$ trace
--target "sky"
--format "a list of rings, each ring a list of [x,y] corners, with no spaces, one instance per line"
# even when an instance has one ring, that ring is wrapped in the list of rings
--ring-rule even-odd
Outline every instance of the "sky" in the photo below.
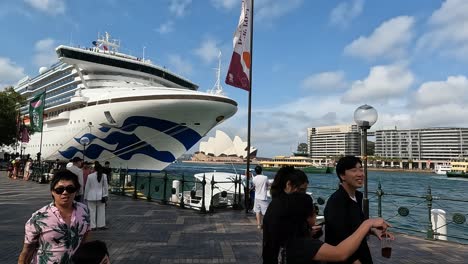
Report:
[[[393,128],[468,127],[468,1],[463,0],[255,0],[252,63],[252,145],[258,149],[258,156],[290,155],[300,142],[307,142],[307,128],[330,125],[353,124],[354,110],[362,104],[369,104],[376,108],[379,115],[378,120],[371,130]],[[223,84],[232,51],[232,39],[240,14],[241,0],[103,0],[99,1],[37,0],[1,0],[0,6],[0,89],[13,84],[25,76],[36,76],[39,68],[57,62],[54,48],[60,44],[90,46],[99,33],[109,32],[112,37],[121,40],[120,51],[149,59],[197,83],[202,91],[212,89],[216,81],[217,53],[222,52],[222,77],[224,93],[238,102],[239,108],[237,114],[218,127],[233,138],[236,134],[246,141],[248,92]],[[188,152],[199,150],[197,145]],[[213,130],[206,136],[214,136]]]

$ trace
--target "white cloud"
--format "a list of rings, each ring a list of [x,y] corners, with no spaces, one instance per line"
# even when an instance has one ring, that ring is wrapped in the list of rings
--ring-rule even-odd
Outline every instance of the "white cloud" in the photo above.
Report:
[[[55,42],[53,39],[47,38],[48,39],[39,40],[35,45],[35,49],[36,53],[34,56],[34,64],[41,67],[44,66],[49,66],[58,61],[57,56],[55,52]]]
[[[174,25],[173,21],[170,20],[165,23],[161,24],[157,30],[159,33],[164,34],[172,32],[174,29]]]
[[[174,69],[175,73],[182,75],[189,75],[192,73],[193,69],[192,65],[187,61],[183,60],[181,56],[177,54],[173,54],[168,56],[170,66]]]
[[[221,8],[230,10],[236,7],[241,7],[241,1],[237,0],[211,0],[212,4],[217,8]]]
[[[347,103],[363,103],[375,101],[387,102],[392,98],[399,97],[406,93],[414,81],[414,77],[411,71],[408,70],[404,64],[395,64],[394,65],[376,66],[372,67],[369,74],[365,80],[358,80],[353,83],[351,89],[344,94],[342,98],[342,102]]]
[[[370,36],[366,37],[362,36],[355,40],[344,48],[344,53],[348,55],[368,59],[376,59],[377,57],[394,58],[401,58],[407,54],[406,48],[412,39],[413,33],[414,18],[407,16],[400,16],[384,22],[377,28],[374,31]]]
[[[352,20],[359,16],[362,12],[364,4],[364,0],[353,0],[350,2],[343,2],[341,3],[332,10],[330,14],[330,22],[332,25],[336,25],[342,27],[348,27]]]
[[[42,12],[44,12],[53,15],[59,14],[63,14],[65,11],[65,0],[25,0],[26,4],[27,3],[34,8]]]
[[[339,90],[346,87],[346,83],[345,79],[344,72],[340,71],[334,71],[332,72],[324,72],[316,74],[309,76],[302,81],[301,86],[305,89],[315,91],[330,91]]]
[[[303,0],[286,0],[288,1],[280,0],[257,0],[255,3],[255,19],[258,21],[271,21],[277,18],[281,17],[294,10],[298,8],[302,5]]]
[[[418,49],[425,49],[432,51],[440,52],[443,54],[447,54],[453,57],[461,59],[468,59],[468,54],[465,52],[468,51],[468,1],[462,0],[446,0],[439,9],[434,12],[429,19],[428,23],[431,29],[419,39],[417,45]]]
[[[25,76],[24,70],[23,68],[16,65],[8,58],[0,57],[0,89],[2,89],[6,87],[7,86],[13,85],[19,80],[23,77]]]
[[[171,0],[171,2],[169,8],[170,12],[178,17],[181,17],[185,15],[187,11],[189,5],[191,4],[192,0]]]
[[[464,105],[468,104],[468,79],[464,76],[449,76],[446,81],[434,81],[423,83],[420,87],[416,92],[413,99],[415,104],[420,107],[429,106],[435,106],[445,104],[455,104]]]
[[[202,59],[205,63],[210,64],[218,58],[219,53],[220,49],[217,44],[217,41],[213,39],[209,38],[207,39],[201,43],[201,46],[196,49],[195,49],[194,53]]]

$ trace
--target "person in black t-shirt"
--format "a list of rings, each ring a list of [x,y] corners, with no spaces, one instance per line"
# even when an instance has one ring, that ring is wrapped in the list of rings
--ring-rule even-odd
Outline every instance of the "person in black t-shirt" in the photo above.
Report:
[[[340,181],[340,185],[338,190],[330,196],[324,211],[325,221],[325,242],[333,245],[337,245],[358,229],[358,228],[366,219],[363,212],[362,207],[363,194],[357,190],[363,186],[364,176],[362,166],[362,162],[359,158],[352,156],[346,156],[339,160],[336,167],[336,172]],[[373,263],[369,248],[365,239],[360,244],[358,250],[348,259],[341,263],[352,264],[366,264]],[[374,228],[369,233],[376,235],[379,239],[382,235],[382,231]],[[392,239],[393,234],[387,233]]]
[[[262,251],[263,263],[271,264],[280,263],[286,259],[288,264],[296,263],[300,264],[304,263],[318,263],[318,261],[342,261],[348,258],[358,247],[360,243],[372,227],[379,228],[386,230],[388,224],[380,218],[367,220],[352,234],[337,246],[333,246],[314,238],[312,228],[315,224],[315,210],[312,198],[305,193],[308,183],[307,176],[302,171],[292,168],[286,168],[283,170],[278,171],[271,189],[273,199],[266,213],[264,220],[263,253]]]

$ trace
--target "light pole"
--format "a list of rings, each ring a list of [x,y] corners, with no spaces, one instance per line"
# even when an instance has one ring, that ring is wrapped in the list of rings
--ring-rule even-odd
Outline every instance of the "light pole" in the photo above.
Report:
[[[81,145],[82,143],[83,147],[83,160],[84,162],[85,158],[86,144],[87,146],[90,142],[89,138],[84,136],[85,137],[81,137],[80,142]]]
[[[369,105],[365,104],[357,108],[354,113],[354,120],[361,130],[362,131],[361,136],[361,156],[363,161],[364,177],[364,189],[363,208],[364,214],[368,219],[369,215],[369,211],[368,188],[367,161],[367,130],[373,125],[374,125],[377,120],[378,116],[376,109]]]

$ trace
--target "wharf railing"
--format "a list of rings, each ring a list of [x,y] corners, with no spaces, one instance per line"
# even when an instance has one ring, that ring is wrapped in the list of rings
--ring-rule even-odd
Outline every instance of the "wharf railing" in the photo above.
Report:
[[[432,195],[433,187],[428,186],[425,192],[415,195],[403,193],[390,192],[386,192],[379,181],[376,191],[369,191],[370,217],[382,217],[391,224],[394,229],[401,230],[402,232],[424,237],[431,240],[448,240],[468,244],[468,225],[466,219],[468,212],[468,199],[454,198]],[[312,194],[319,208],[319,215],[322,214],[327,201],[330,196],[338,188],[331,188],[327,186],[317,186],[311,185],[308,189]]]
[[[189,178],[183,173],[177,173],[164,171],[160,172],[147,172],[135,170],[130,171],[126,169],[113,169],[111,180],[109,184],[111,193],[118,195],[131,197],[135,199],[142,199],[148,201],[155,201],[162,204],[173,205],[183,208],[199,210],[201,213],[214,212],[215,209],[226,208],[240,209],[243,201],[243,186],[241,176],[236,174],[234,179],[226,181],[215,181],[214,176],[209,177],[210,173],[204,174],[202,180],[198,182],[192,174]],[[220,189],[222,183],[234,184],[234,193],[223,190],[215,195],[214,189]],[[179,189],[173,187],[173,181],[179,181]],[[209,198],[209,203],[206,202]]]

